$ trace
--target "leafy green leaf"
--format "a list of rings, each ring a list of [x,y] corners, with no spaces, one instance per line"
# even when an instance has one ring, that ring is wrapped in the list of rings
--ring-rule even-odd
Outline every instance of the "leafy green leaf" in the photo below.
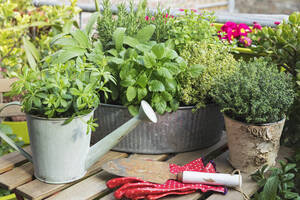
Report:
[[[157,70],[157,71],[159,75],[163,77],[168,79],[172,79],[173,77],[169,70],[166,68],[162,67]]]
[[[26,57],[30,67],[34,69],[38,66],[37,65],[36,61],[40,60],[39,59],[39,54],[37,50],[31,42],[27,39],[25,38],[27,37],[23,37],[24,50],[25,50]]]
[[[125,60],[115,57],[108,57],[108,62],[110,62],[114,63],[118,65],[121,65],[124,61]]]
[[[71,38],[60,38],[56,40],[53,44],[54,45],[55,43],[55,45],[70,46],[75,46],[79,47],[79,45],[75,39]]]
[[[131,86],[129,86],[126,91],[126,96],[128,101],[130,102],[136,97],[137,93],[136,88]]]
[[[171,101],[173,98],[171,94],[165,91],[161,93],[161,94],[165,101]]]
[[[155,102],[154,106],[156,110],[159,114],[163,114],[165,111],[167,107],[167,105],[166,101],[162,99],[161,101],[157,102]]]
[[[160,59],[164,57],[165,52],[165,48],[163,44],[157,44],[152,47],[152,51],[158,59]]]
[[[33,98],[33,102],[35,106],[40,107],[41,107],[41,102],[40,98],[34,97]]]
[[[145,53],[144,57],[143,58],[144,64],[146,68],[153,68],[151,67],[155,66],[156,62],[155,57],[152,53]]]
[[[146,96],[148,92],[146,88],[139,88],[137,89],[138,97],[139,102],[140,101]]]
[[[136,83],[142,87],[142,88],[146,87],[148,79],[146,73],[144,73],[140,75]]]
[[[264,187],[263,192],[264,199],[272,200],[276,200],[277,193],[279,181],[279,178],[277,176],[273,176],[269,178],[266,183]]]
[[[173,111],[174,111],[178,110],[179,106],[179,101],[174,98],[170,101],[170,105]]]
[[[116,50],[119,51],[122,49],[124,40],[125,33],[126,29],[121,27],[120,27],[116,29],[113,34],[113,42],[114,40]]]
[[[139,112],[139,108],[136,106],[130,105],[128,108],[129,111],[131,115],[136,116]]]
[[[163,83],[157,80],[153,80],[149,82],[149,90],[153,92],[156,92],[165,91],[165,87]]]
[[[134,48],[138,45],[140,44],[138,40],[129,36],[124,36],[124,38],[123,43],[129,46]]]
[[[90,36],[92,32],[93,26],[96,22],[99,16],[100,16],[100,12],[95,12],[90,16],[89,20],[86,25],[84,30],[87,35]]]
[[[167,90],[169,90],[173,92],[175,92],[177,89],[177,83],[175,79],[167,79],[166,78],[165,83]]]
[[[299,199],[299,195],[298,194],[294,192],[286,191],[284,195],[285,198],[288,199],[296,199],[298,197]]]
[[[129,77],[125,78],[127,79],[121,81],[120,84],[121,86],[126,87],[133,86],[134,85],[136,81],[133,79]]]
[[[81,29],[77,29],[77,30],[71,32],[71,34],[78,43],[81,46],[79,47],[85,48],[89,48],[91,47],[91,43],[89,41],[88,36],[84,33],[86,32],[79,30]]]
[[[54,63],[52,64],[64,63],[69,60],[75,57],[84,55],[85,52],[86,54],[86,50],[82,48],[74,48],[76,47],[72,48],[72,50],[67,49],[63,49],[58,52],[57,51],[56,57],[54,57],[52,62]]]
[[[156,28],[155,25],[151,25],[153,24],[149,25],[148,25],[143,28],[140,30],[138,32],[135,38],[140,42],[145,42],[149,41],[153,34]]]

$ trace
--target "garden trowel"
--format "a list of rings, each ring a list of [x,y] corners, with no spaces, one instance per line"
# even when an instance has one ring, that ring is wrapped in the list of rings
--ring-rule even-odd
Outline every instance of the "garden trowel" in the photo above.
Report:
[[[145,160],[125,158],[117,159],[107,162],[101,168],[108,172],[119,176],[130,177],[134,177],[142,179],[142,180],[162,184],[164,184],[167,180],[172,179],[186,183],[198,183],[210,185],[223,185],[232,187],[241,186],[242,182],[242,178],[240,174],[236,175],[216,173],[211,173],[191,171],[184,171],[177,174],[170,173],[169,163],[156,161]]]

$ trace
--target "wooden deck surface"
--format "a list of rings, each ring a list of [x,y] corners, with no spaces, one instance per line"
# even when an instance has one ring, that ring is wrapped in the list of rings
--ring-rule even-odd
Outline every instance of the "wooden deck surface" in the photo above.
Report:
[[[216,164],[218,172],[226,173],[230,173],[234,170],[229,164],[227,160],[228,156],[226,137],[224,136],[218,143],[213,146],[208,148],[190,152],[174,154],[148,155],[123,153],[121,152],[110,151],[88,170],[88,173],[81,180],[66,184],[55,185],[43,183],[33,177],[33,168],[32,164],[28,162],[18,153],[14,153],[8,154],[0,158],[0,187],[2,187],[14,191],[18,196],[33,200],[47,199],[52,200],[80,200],[93,199],[114,200],[113,190],[109,190],[106,186],[106,182],[115,176],[106,172],[101,169],[101,165],[110,160],[118,158],[130,157],[132,158],[157,160],[182,165],[195,159],[202,157],[205,161],[213,160]],[[215,200],[236,200],[243,199],[242,195],[234,190],[230,189],[226,195],[214,193],[204,193],[198,192],[186,195],[178,196],[171,196],[162,198],[162,200],[196,200],[200,199]],[[249,196],[253,195],[258,189],[257,184],[251,180],[249,174],[242,174],[243,180],[243,191]],[[283,147],[280,148],[278,159],[283,159],[293,153],[290,149]],[[24,149],[30,153],[30,147]]]

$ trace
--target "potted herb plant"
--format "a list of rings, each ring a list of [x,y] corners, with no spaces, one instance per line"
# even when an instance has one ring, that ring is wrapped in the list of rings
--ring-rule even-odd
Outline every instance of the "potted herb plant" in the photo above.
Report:
[[[22,72],[14,74],[18,80],[12,84],[11,95],[21,95],[22,99],[21,103],[22,109],[26,114],[27,125],[29,131],[31,147],[33,156],[31,157],[23,152],[28,159],[34,163],[35,175],[39,180],[50,183],[61,183],[73,181],[83,176],[85,173],[84,169],[79,166],[83,163],[87,153],[85,145],[89,146],[91,131],[95,129],[96,124],[93,119],[93,113],[99,104],[99,91],[106,92],[104,85],[108,79],[112,79],[111,75],[106,73],[92,64],[86,64],[79,59],[76,61],[70,61],[63,64],[50,64],[41,69],[24,66]],[[79,159],[66,159],[72,155],[83,156]],[[6,136],[0,135],[4,140]]]
[[[279,72],[274,64],[273,64],[261,58],[255,59],[249,62],[240,61],[239,69],[230,76],[224,77],[220,77],[212,91],[212,95],[214,99],[220,106],[224,114],[230,157],[230,163],[237,169],[247,172],[253,172],[265,164],[274,165],[279,147],[279,141],[283,128],[287,111],[293,102],[295,95],[293,88],[292,78],[283,72]]]
[[[274,28],[270,27],[265,27],[259,32],[258,36],[259,40],[257,46],[252,48],[253,51],[271,58],[272,60],[277,66],[279,70],[284,70],[293,76],[296,87],[297,96],[293,105],[292,110],[289,116],[289,120],[287,121],[286,130],[284,137],[285,141],[286,142],[293,145],[299,145],[300,141],[299,130],[300,132],[300,52],[300,12],[295,12],[290,15],[287,21],[280,22],[276,23],[278,25]]]
[[[218,41],[217,37],[212,35],[214,28],[210,25],[210,21],[202,20],[203,16],[190,11],[185,11],[179,19],[159,11],[152,17],[145,15],[146,12],[142,6],[138,6],[136,13],[132,6],[128,13],[124,8],[124,5],[119,5],[119,17],[113,18],[108,0],[102,3],[104,9],[98,20],[98,35],[95,39],[99,47],[97,53],[93,54],[90,45],[83,46],[79,44],[74,34],[67,34],[56,38],[52,43],[63,46],[61,51],[71,55],[68,59],[62,59],[62,63],[69,59],[80,57],[87,61],[107,63],[106,69],[110,71],[116,79],[116,85],[110,82],[107,87],[109,88],[108,99],[102,99],[104,103],[96,110],[95,115],[101,125],[92,136],[92,141],[96,142],[120,125],[137,113],[137,107],[142,100],[147,100],[160,115],[158,125],[141,123],[130,135],[125,137],[114,149],[124,151],[144,153],[159,153],[187,151],[210,146],[220,140],[223,127],[223,119],[216,106],[192,113],[194,105],[180,107],[181,84],[179,80],[180,74],[187,71],[186,75],[195,77],[201,74],[202,66],[198,65],[189,65],[179,54],[185,43],[202,40],[211,41]],[[190,29],[192,23],[199,28],[196,34]],[[72,52],[75,48],[80,50],[77,55]],[[72,48],[67,47],[72,44]],[[90,58],[94,54],[93,59]]]
[[[110,84],[109,87],[112,92],[105,104],[96,111],[96,115],[102,125],[91,138],[93,142],[97,141],[130,117],[130,113],[134,115],[139,102],[144,99],[151,103],[157,113],[159,120],[159,124],[141,124],[129,135],[124,138],[114,149],[122,151],[145,153],[155,153],[182,152],[207,147],[216,143],[221,138],[223,126],[222,116],[216,106],[208,106],[207,108],[192,112],[195,105],[191,104],[187,106],[181,102],[181,85],[180,78],[181,74],[196,77],[201,74],[202,66],[193,64],[189,65],[180,55],[186,43],[190,43],[203,41],[210,42],[218,41],[217,37],[212,36],[215,31],[215,27],[211,26],[212,16],[208,16],[209,21],[203,19],[207,17],[205,13],[200,14],[189,10],[183,10],[181,15],[176,17],[157,9],[153,16],[139,5],[136,13],[131,9],[128,13],[122,4],[118,7],[119,11],[116,18],[112,18],[111,8],[108,0],[102,2],[104,9],[98,21],[98,29],[99,39],[105,43],[105,51],[111,71],[117,79],[117,85]]]

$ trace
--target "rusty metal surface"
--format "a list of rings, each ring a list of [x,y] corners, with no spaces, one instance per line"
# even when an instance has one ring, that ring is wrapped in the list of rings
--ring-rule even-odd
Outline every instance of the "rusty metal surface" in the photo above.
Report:
[[[119,151],[149,154],[171,153],[191,151],[208,147],[216,143],[220,140],[224,126],[224,122],[222,114],[219,111],[218,107],[214,105],[207,105],[207,106],[196,111],[192,112],[193,107],[181,107],[178,111],[162,115],[158,115],[158,121],[156,124],[150,123],[142,123],[140,124],[116,146],[112,149]],[[97,118],[99,126],[93,134],[92,132],[92,143],[95,143],[131,118],[131,116],[126,107],[106,104],[102,104],[95,112],[95,118]]]
[[[101,168],[108,172],[119,176],[140,178],[145,181],[148,181],[163,184],[168,180],[171,179],[176,179],[176,175],[172,174],[169,170],[169,164],[165,162],[152,161],[135,159],[123,158],[125,159],[118,159],[110,161],[106,163]]]

